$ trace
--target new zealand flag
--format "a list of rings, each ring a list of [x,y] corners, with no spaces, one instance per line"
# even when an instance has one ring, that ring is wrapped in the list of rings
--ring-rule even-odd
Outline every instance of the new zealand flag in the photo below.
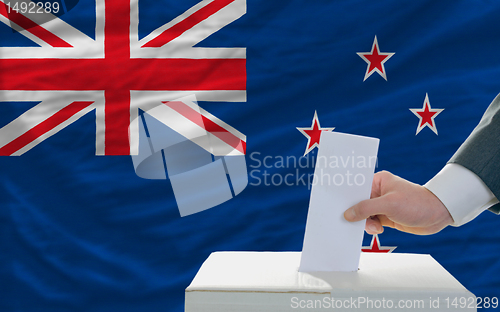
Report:
[[[388,170],[415,183],[424,184],[442,168],[479,121],[487,106],[500,91],[500,4],[495,1],[450,0],[382,1],[350,0],[331,1],[161,0],[0,0],[0,165],[0,311],[183,311],[184,291],[207,256],[214,251],[298,251],[302,248],[311,184],[321,129],[381,138],[377,170]],[[228,177],[232,198],[213,208],[184,217],[179,212],[173,181],[144,179],[136,174],[132,157],[138,153],[139,122],[152,109],[188,96],[196,96],[199,122],[189,114],[171,129],[199,145],[204,145],[182,130],[187,120],[219,139],[221,131],[239,139],[233,147],[245,156],[248,184],[238,195]],[[382,246],[399,246],[394,252],[431,254],[470,291],[480,298],[500,296],[500,218],[486,212],[461,228],[450,227],[435,235],[421,237],[388,229],[378,237]],[[196,181],[186,196],[201,196]],[[209,186],[216,177],[207,175],[202,182]],[[205,149],[217,160],[209,143]],[[371,235],[366,235],[364,245],[370,245]],[[223,168],[229,177],[228,162]]]

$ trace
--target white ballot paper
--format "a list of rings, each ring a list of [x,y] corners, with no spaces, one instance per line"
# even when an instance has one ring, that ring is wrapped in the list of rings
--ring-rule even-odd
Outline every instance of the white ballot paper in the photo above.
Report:
[[[333,132],[322,131],[321,135],[312,188],[303,247],[299,271],[303,272],[326,271],[357,271],[360,258],[365,221],[361,221],[352,223],[345,220],[343,216],[344,211],[355,204],[370,197],[373,177],[376,164],[379,139]]]

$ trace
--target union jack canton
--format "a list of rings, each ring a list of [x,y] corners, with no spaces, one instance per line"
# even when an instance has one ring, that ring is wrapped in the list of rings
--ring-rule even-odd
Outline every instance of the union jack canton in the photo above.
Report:
[[[138,128],[131,122],[137,119],[140,109],[145,111],[163,103],[193,94],[201,101],[246,102],[246,48],[212,48],[194,47],[201,41],[246,14],[246,0],[204,0],[139,40],[139,10],[138,1],[96,0],[96,29],[95,40],[54,15],[47,23],[35,14],[27,15],[9,8],[7,0],[0,0],[0,20],[41,47],[0,47],[0,102],[16,102],[35,101],[39,103],[0,129],[0,156],[21,155],[88,113],[95,112],[96,120],[96,155],[137,155],[137,144],[129,144],[128,130],[130,125],[131,138],[138,136]]]

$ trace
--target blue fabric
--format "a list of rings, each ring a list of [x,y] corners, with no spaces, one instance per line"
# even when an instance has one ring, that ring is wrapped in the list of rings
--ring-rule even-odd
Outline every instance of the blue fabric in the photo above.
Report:
[[[413,182],[423,184],[442,168],[479,121],[482,113],[500,90],[500,2],[494,1],[453,0],[445,1],[360,1],[298,1],[273,1],[253,0],[247,2],[247,14],[204,41],[200,46],[247,47],[247,103],[199,102],[200,106],[247,135],[247,164],[250,176],[247,188],[240,194],[222,205],[188,217],[180,218],[169,180],[145,180],[136,176],[129,156],[95,157],[95,115],[88,114],[21,157],[0,157],[0,311],[103,311],[183,311],[184,291],[205,259],[214,251],[299,251],[302,247],[310,190],[299,181],[295,186],[257,184],[278,174],[306,175],[313,172],[314,151],[298,166],[281,167],[278,156],[299,158],[303,155],[307,140],[295,127],[310,127],[315,109],[323,127],[336,127],[335,131],[381,138],[378,170],[388,170]],[[388,229],[379,237],[383,246],[398,246],[395,252],[430,254],[477,297],[500,296],[500,218],[486,211],[472,222],[460,228],[448,228],[433,236],[417,236]],[[198,1],[140,0],[140,37],[194,5]],[[376,34],[381,52],[397,53],[385,64],[388,81],[376,73],[363,82],[367,64],[355,52],[369,52]],[[83,0],[62,18],[91,36],[95,21],[95,9],[92,0]],[[436,119],[439,136],[427,128],[415,136],[418,120],[408,109],[422,107],[426,92],[433,108],[445,109]],[[36,103],[1,103],[0,126],[7,124]],[[3,25],[0,29],[0,44],[14,46],[31,44]],[[267,155],[266,162],[272,168],[256,167]],[[79,16],[89,16],[91,23],[80,22]],[[365,235],[364,245],[369,245],[371,236]]]

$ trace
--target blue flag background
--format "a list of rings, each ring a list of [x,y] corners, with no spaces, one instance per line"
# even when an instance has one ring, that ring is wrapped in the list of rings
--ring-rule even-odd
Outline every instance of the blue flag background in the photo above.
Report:
[[[88,114],[21,157],[0,157],[0,311],[183,311],[184,291],[205,259],[214,251],[299,251],[302,247],[310,191],[306,175],[313,173],[316,150],[302,159],[307,140],[295,127],[309,127],[316,109],[322,127],[335,127],[335,131],[381,138],[378,170],[388,170],[415,183],[424,184],[440,170],[477,124],[486,108],[500,90],[500,3],[496,1],[385,1],[264,1],[247,2],[247,14],[199,44],[208,47],[247,47],[247,103],[199,102],[200,106],[247,135],[247,162],[250,184],[239,196],[219,206],[185,218],[180,217],[169,181],[144,180],[136,176],[129,156],[95,156],[95,115]],[[458,228],[450,227],[433,236],[417,236],[388,229],[379,237],[383,246],[398,246],[395,252],[430,254],[477,297],[500,297],[500,218],[487,211],[472,222]],[[191,7],[199,1],[140,0],[140,35],[144,36]],[[376,35],[381,52],[396,52],[385,64],[388,81],[376,73],[363,82],[367,64],[355,53],[370,51]],[[95,9],[93,0],[82,0],[62,19],[94,37]],[[435,119],[439,135],[426,128],[415,136],[418,120],[408,109],[421,108],[427,92],[432,107],[446,109]],[[7,124],[36,103],[3,103],[0,107],[0,126]],[[30,41],[0,24],[0,45],[5,46],[30,46]],[[280,157],[301,160],[300,164],[280,163]],[[288,174],[293,177],[292,187],[279,180]],[[365,235],[364,246],[369,245],[371,236]]]

